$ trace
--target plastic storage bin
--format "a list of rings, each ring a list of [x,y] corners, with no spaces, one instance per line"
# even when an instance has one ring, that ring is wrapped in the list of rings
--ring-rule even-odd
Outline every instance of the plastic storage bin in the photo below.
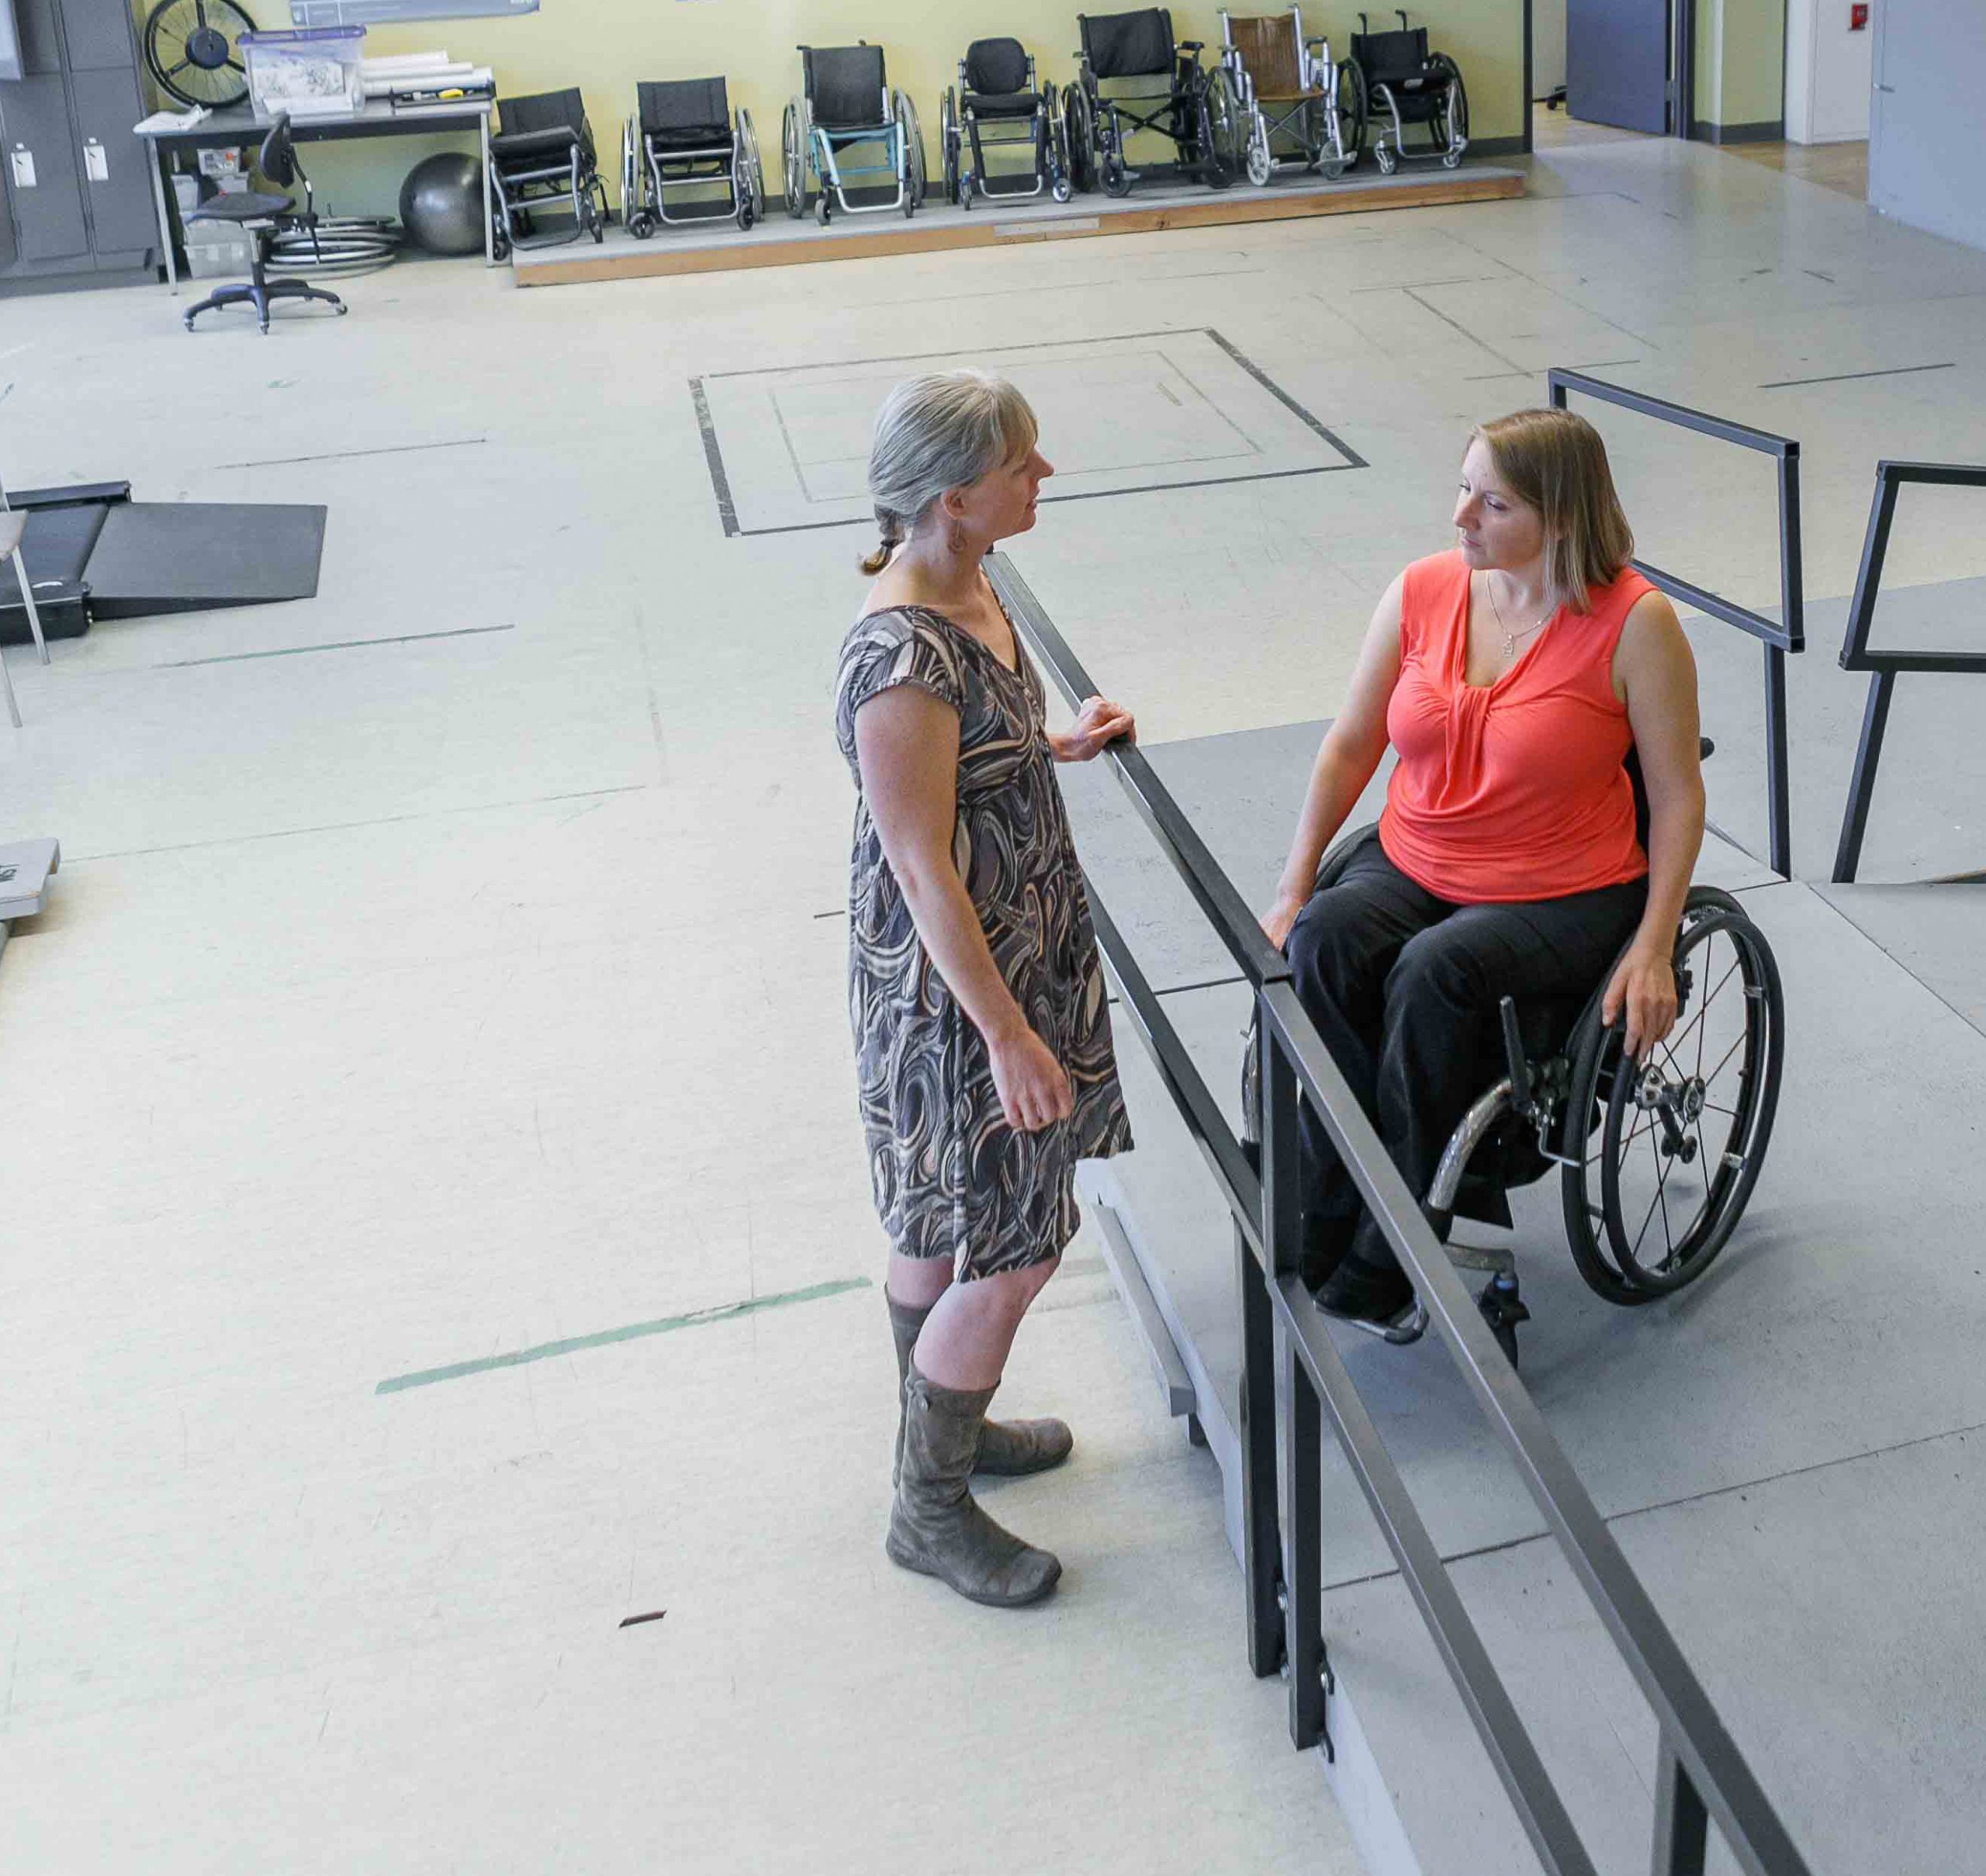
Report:
[[[243,32],[237,40],[245,53],[251,97],[258,112],[265,117],[286,112],[294,118],[351,114],[362,103],[361,45],[365,28],[356,26],[312,29]]]

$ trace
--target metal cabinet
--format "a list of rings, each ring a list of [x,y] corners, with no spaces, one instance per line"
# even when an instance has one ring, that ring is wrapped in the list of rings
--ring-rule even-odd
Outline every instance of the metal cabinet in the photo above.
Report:
[[[0,285],[44,275],[137,268],[156,261],[150,147],[130,128],[146,112],[140,88],[137,31],[125,0],[16,0],[26,77],[0,83]]]

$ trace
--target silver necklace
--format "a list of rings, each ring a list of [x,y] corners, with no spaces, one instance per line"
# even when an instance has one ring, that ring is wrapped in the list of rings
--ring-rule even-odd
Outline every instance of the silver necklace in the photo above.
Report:
[[[1493,582],[1489,574],[1486,573],[1485,589],[1498,625],[1502,632],[1502,654],[1507,659],[1514,657],[1518,639],[1527,637],[1542,628],[1557,611],[1556,606],[1549,609],[1533,624],[1515,630],[1506,625],[1495,598]]]

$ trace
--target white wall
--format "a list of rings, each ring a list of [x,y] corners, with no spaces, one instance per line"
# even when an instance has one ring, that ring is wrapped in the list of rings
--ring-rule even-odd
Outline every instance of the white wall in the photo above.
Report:
[[[1977,184],[1981,74],[1986,71],[1986,9],[1977,0],[1910,0],[1902,5],[1878,0],[1869,168],[1869,204],[1909,225],[1986,250],[1986,193]]]
[[[1787,140],[1805,144],[1864,140],[1870,135],[1873,51],[1877,29],[1874,16],[1891,0],[1873,0],[1870,26],[1859,32],[1850,29],[1850,0],[1788,0],[1786,27],[1785,123]]]
[[[1531,94],[1534,100],[1544,99],[1566,83],[1566,37],[1567,0],[1532,0],[1532,68]]]

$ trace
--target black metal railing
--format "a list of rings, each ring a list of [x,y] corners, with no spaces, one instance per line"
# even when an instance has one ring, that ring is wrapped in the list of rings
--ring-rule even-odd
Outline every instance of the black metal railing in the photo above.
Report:
[[[1895,679],[1899,672],[1986,674],[1986,653],[1909,649],[1871,650],[1868,646],[1898,493],[1905,483],[1986,489],[1986,466],[1880,460],[1877,465],[1876,487],[1839,663],[1845,670],[1873,673],[1832,876],[1834,883],[1851,883],[1856,876]]]
[[[1573,1571],[1653,1710],[1659,1732],[1655,1876],[1702,1876],[1708,1820],[1713,1818],[1749,1876],[1804,1876],[1807,1866],[1472,1300],[1296,997],[1289,966],[1139,749],[1118,743],[1105,753],[1134,805],[1250,985],[1257,1005],[1262,1135],[1256,1163],[1235,1135],[1093,885],[1088,899],[1100,945],[1133,1022],[1220,1187],[1234,1221],[1244,1344],[1240,1418],[1248,1656],[1257,1675],[1288,1674],[1291,1737],[1299,1750],[1324,1744],[1330,1672],[1323,1629],[1320,1423],[1326,1414],[1531,1843],[1551,1876],[1590,1876],[1595,1867],[1469,1615],[1399,1470],[1296,1271],[1296,1130],[1299,1094],[1321,1118],[1368,1208],[1410,1276],[1478,1405],[1498,1432]],[[1029,650],[1073,705],[1096,691],[1088,676],[1009,561],[996,554],[987,563],[995,590]],[[1277,1428],[1277,1327],[1287,1350],[1289,1409]],[[1278,1470],[1289,1489],[1287,1526],[1278,1508]]]
[[[1637,571],[1673,598],[1763,641],[1768,799],[1768,862],[1782,877],[1791,877],[1789,755],[1784,657],[1805,649],[1799,468],[1799,442],[1560,367],[1547,372],[1550,400],[1554,408],[1567,409],[1569,394],[1574,392],[1670,425],[1771,456],[1777,462],[1781,601],[1778,621],[1639,559],[1630,562]]]

